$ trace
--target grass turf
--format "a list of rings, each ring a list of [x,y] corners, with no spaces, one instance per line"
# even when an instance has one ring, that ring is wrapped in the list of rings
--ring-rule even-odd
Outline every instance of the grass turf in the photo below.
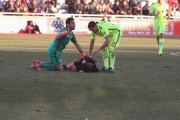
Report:
[[[57,71],[49,71],[45,69],[41,69],[40,71],[28,69],[33,59],[40,60],[44,62],[50,62],[47,53],[48,47],[53,41],[54,37],[38,37],[4,36],[0,36],[0,108],[0,120],[85,120],[86,118],[89,120],[165,120],[180,119],[180,95],[179,97],[180,89],[180,56],[171,56],[170,53],[176,52],[180,52],[180,40],[176,39],[165,39],[163,54],[163,56],[158,56],[158,47],[155,38],[122,38],[119,47],[115,49],[116,53],[115,73],[107,73],[103,72],[93,73],[84,73],[84,74],[73,71],[65,71],[61,72]],[[61,56],[64,64],[70,63],[75,59],[81,58],[81,56],[72,43],[69,43]],[[88,54],[90,38],[84,37],[77,37],[78,42],[86,53]],[[103,64],[101,52],[94,57],[102,68]],[[103,39],[99,36],[95,42],[95,49],[101,46]]]

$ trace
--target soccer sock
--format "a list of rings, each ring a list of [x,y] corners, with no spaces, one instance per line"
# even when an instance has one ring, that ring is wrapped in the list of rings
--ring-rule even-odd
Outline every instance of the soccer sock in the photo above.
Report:
[[[159,47],[159,39],[157,39],[157,43]]]
[[[162,53],[164,42],[164,38],[161,38],[159,41],[159,54],[163,54]]]
[[[108,47],[105,47],[102,51],[102,55],[104,63],[105,68],[109,68],[109,61],[108,63],[109,56]]]
[[[60,70],[56,65],[52,64],[49,62],[43,62],[43,64],[39,67],[41,68],[45,68],[52,71],[60,71]]]
[[[114,68],[114,67],[116,55],[114,50],[115,48],[111,46],[109,46],[110,58],[110,66],[113,70]]]

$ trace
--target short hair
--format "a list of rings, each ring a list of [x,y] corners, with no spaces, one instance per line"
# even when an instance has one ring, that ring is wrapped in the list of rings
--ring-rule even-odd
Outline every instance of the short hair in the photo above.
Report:
[[[92,68],[92,63],[91,62],[88,62],[84,63],[84,68],[89,70],[90,69]]]
[[[88,25],[89,30],[91,27],[95,27],[95,25],[99,22],[90,21]]]
[[[67,18],[66,21],[66,28],[68,23],[69,25],[71,21],[75,19],[72,17],[69,18]]]

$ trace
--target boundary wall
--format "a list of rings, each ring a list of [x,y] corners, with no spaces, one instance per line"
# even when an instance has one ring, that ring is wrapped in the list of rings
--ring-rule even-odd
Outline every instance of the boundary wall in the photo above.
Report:
[[[43,34],[57,34],[52,26],[53,21],[56,20],[56,17],[47,17],[27,16],[0,16],[0,34],[17,34],[21,29],[25,29],[28,20],[30,20],[34,21],[38,25],[40,29]],[[155,36],[154,25],[153,26],[154,20],[152,19],[139,19],[121,18],[111,18],[111,22],[119,26],[123,30],[123,34],[127,36]],[[89,21],[93,21],[100,22],[102,18],[82,17],[84,18],[75,17],[76,28],[73,32],[77,35],[90,35],[90,32],[87,27]],[[165,34],[165,36],[175,36],[180,38],[180,20],[167,20],[167,24]],[[63,21],[65,25],[65,22],[66,18],[62,18]]]

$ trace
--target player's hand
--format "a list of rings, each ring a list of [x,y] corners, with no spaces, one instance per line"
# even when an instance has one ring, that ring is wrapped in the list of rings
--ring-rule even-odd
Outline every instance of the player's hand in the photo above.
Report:
[[[67,34],[72,34],[72,30],[68,29],[67,32]]]
[[[100,52],[99,48],[98,50],[95,50],[92,55],[94,56],[96,54]]]
[[[80,70],[79,73],[84,73],[84,71]]]
[[[156,13],[155,11],[155,15],[160,14],[160,13],[159,9]]]

